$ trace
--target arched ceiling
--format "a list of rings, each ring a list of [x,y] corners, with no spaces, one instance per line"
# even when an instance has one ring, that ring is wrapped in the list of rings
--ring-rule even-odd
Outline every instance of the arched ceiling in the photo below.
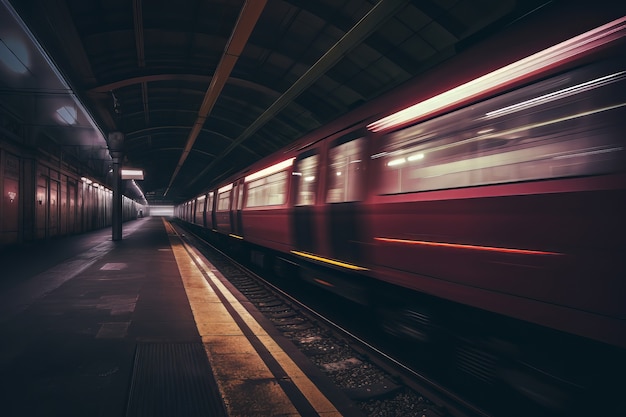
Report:
[[[137,182],[151,202],[185,200],[222,181],[231,174],[417,75],[486,37],[497,36],[498,31],[535,10],[552,6],[559,1],[539,0],[191,0],[1,0],[7,7],[11,6],[55,64],[73,92],[105,136],[117,130],[124,134],[124,165],[145,170],[145,180]],[[23,96],[25,87],[4,77],[2,103],[13,110],[21,108],[12,100]],[[76,130],[56,127],[51,134],[59,141],[70,141]],[[89,158],[104,158],[98,153]]]

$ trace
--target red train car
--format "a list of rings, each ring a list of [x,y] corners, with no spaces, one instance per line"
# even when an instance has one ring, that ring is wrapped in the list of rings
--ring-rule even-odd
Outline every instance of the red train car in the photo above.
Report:
[[[620,357],[626,348],[626,278],[624,237],[626,230],[626,99],[626,16],[606,16],[600,11],[580,17],[575,9],[570,17],[559,16],[560,31],[548,30],[555,16],[546,15],[524,27],[545,34],[544,38],[528,37],[528,29],[512,27],[500,37],[458,56],[403,88],[375,100],[306,137],[288,149],[259,162],[215,191],[214,203],[206,206],[206,218],[213,218],[212,230],[247,244],[257,263],[266,256],[265,247],[302,266],[301,276],[355,301],[376,305],[389,332],[422,340],[434,340],[443,325],[464,343],[458,350],[477,348],[508,363],[490,375],[550,407],[572,362],[560,360],[569,355],[590,354],[591,368],[600,355],[609,361]]]

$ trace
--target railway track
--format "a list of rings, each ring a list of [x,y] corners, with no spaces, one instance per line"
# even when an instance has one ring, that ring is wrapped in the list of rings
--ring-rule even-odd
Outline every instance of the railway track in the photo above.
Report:
[[[282,335],[288,339],[340,390],[349,397],[365,416],[481,417],[489,417],[488,413],[458,396],[448,389],[383,352],[315,308],[310,307],[283,288],[243,266],[189,229],[176,225],[185,239],[199,250],[230,282],[241,293],[269,320]]]

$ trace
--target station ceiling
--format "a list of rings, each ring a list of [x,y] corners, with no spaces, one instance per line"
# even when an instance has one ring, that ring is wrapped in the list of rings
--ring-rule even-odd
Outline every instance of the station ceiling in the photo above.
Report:
[[[59,146],[88,164],[96,175],[106,176],[111,163],[111,132],[123,133],[124,166],[144,169],[145,180],[137,182],[150,203],[183,201],[225,180],[228,176],[368,101],[396,87],[485,38],[495,36],[508,25],[543,7],[553,7],[558,0],[206,0],[0,0],[7,11],[0,20],[0,54],[18,60],[26,71],[1,69],[0,104],[13,113],[21,122],[45,134]]]

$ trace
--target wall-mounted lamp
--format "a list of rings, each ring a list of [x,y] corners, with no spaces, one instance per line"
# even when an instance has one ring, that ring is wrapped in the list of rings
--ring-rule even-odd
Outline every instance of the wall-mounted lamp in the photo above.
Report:
[[[17,194],[15,192],[9,191],[8,194],[8,198],[9,196],[10,203],[13,203],[15,199]]]

